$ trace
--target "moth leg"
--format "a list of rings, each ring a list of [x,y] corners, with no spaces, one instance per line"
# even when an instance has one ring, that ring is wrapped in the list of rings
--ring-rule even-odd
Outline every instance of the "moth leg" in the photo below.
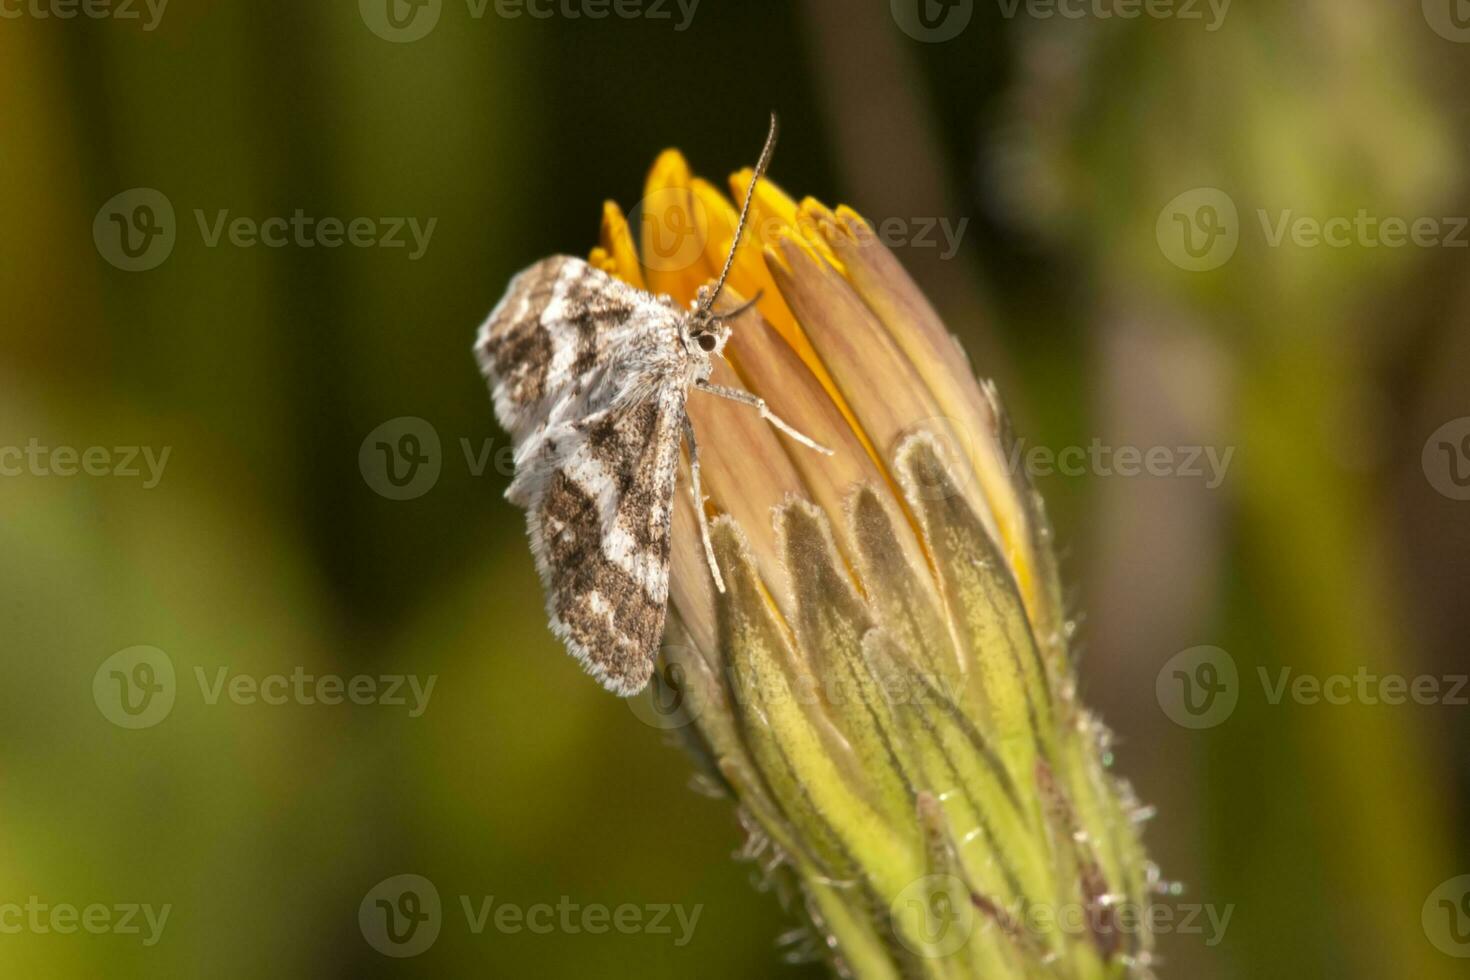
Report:
[[[706,558],[718,591],[724,594],[725,588],[713,551],[700,481],[700,467],[697,443],[692,423],[686,415],[683,421],[684,438],[689,450],[691,478],[691,491],[694,501],[697,519]]]
[[[757,408],[763,418],[795,440],[819,452],[832,456],[834,451],[819,444],[794,428],[770,411],[764,399],[742,390],[698,381],[695,386],[700,390],[740,403]]]

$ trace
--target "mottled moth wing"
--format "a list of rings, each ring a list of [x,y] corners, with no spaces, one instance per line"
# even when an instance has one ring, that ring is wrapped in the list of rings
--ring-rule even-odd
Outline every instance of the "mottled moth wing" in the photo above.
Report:
[[[642,690],[651,675],[663,629],[667,599],[672,503],[685,416],[687,354],[681,339],[682,316],[671,304],[637,290],[573,257],[554,257],[533,265],[515,278],[481,330],[475,349],[491,386],[497,417],[515,441],[516,474],[505,496],[526,509],[532,549],[545,590],[551,628],[586,669],[611,690],[626,695]]]
[[[480,329],[475,348],[483,372],[490,381],[497,419],[519,444],[539,425],[571,416],[578,394],[584,394],[592,377],[608,366],[609,349],[623,340],[630,329],[636,329],[640,308],[657,307],[646,294],[572,256],[553,256],[528,267],[512,279],[506,293]]]
[[[676,482],[685,394],[681,385],[664,385],[654,397],[630,404],[618,404],[550,431],[527,472],[529,537],[546,593],[550,627],[585,668],[608,689],[626,696],[642,690],[651,676],[663,631],[668,590],[672,500]]]

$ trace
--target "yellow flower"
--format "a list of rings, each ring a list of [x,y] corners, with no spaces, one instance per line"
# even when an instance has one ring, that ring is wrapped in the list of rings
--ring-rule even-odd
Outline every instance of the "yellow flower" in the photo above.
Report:
[[[742,387],[766,399],[774,413],[836,454],[820,455],[786,439],[748,408],[691,391],[688,409],[698,433],[715,550],[728,591],[717,594],[701,547],[691,497],[677,494],[672,558],[671,611],[660,682],[681,688],[696,754],[737,802],[752,836],[748,851],[801,895],[814,951],[838,971],[864,977],[1146,976],[1152,947],[1144,915],[1125,920],[1120,909],[1146,907],[1155,877],[1138,841],[1133,796],[1104,766],[1107,732],[1078,704],[1050,535],[1038,495],[1006,466],[1006,423],[993,387],[976,382],[963,351],[900,264],[855,211],[792,198],[763,178],[721,304],[730,307],[758,295],[757,309],[739,317],[713,382]],[[633,224],[609,201],[591,263],[631,283],[687,304],[722,268],[736,227],[737,208],[671,149],[656,159]],[[733,193],[743,194],[750,172],[731,175]]]

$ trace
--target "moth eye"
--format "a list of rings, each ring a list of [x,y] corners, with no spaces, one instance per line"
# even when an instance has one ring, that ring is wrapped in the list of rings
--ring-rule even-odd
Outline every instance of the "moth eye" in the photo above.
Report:
[[[698,337],[697,341],[701,349],[706,352],[712,352],[716,346],[716,340],[714,336],[709,334],[703,334]]]

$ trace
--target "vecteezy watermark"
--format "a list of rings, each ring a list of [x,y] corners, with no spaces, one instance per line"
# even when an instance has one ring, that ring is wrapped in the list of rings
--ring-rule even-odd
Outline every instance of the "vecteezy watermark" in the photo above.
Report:
[[[438,431],[431,423],[417,416],[401,416],[384,422],[368,433],[359,446],[358,463],[364,481],[376,493],[391,500],[408,500],[423,496],[436,485],[444,467],[444,455]],[[484,477],[489,471],[508,479],[515,474],[514,448],[509,440],[491,436],[474,439],[462,436],[456,441],[467,472],[473,478]]]
[[[1330,249],[1470,248],[1470,216],[1384,216],[1360,207],[1354,215],[1325,216],[1299,214],[1293,209],[1259,209],[1255,210],[1264,244],[1269,248]],[[1234,255],[1243,231],[1234,199],[1217,188],[1195,188],[1174,198],[1161,212],[1156,223],[1156,237],[1161,251],[1172,263],[1189,271],[1209,271],[1223,266]]]
[[[1385,705],[1470,706],[1470,675],[1456,674],[1445,675],[1377,673],[1362,665],[1351,671],[1323,675],[1301,672],[1290,666],[1271,668],[1258,666],[1255,673],[1265,704],[1276,707],[1286,702],[1301,706]],[[1211,728],[1224,723],[1234,711],[1242,694],[1242,683],[1233,657],[1220,647],[1197,646],[1173,655],[1156,676],[1156,697],[1161,708],[1176,724],[1193,729]]]
[[[149,903],[90,903],[80,906],[69,903],[50,904],[42,901],[39,896],[30,895],[24,903],[12,902],[0,903],[0,934],[13,935],[24,933],[69,935],[84,932],[94,935],[142,936],[143,947],[153,947],[160,941],[172,909],[171,902],[156,907]]]
[[[440,439],[437,431],[431,423],[416,416],[401,416],[382,423],[367,434],[360,445],[358,457],[359,469],[367,485],[378,494],[391,500],[406,500],[420,497],[432,489],[439,479],[443,463]]]
[[[155,268],[168,258],[174,247],[177,235],[177,224],[172,203],[161,191],[147,187],[137,187],[117,193],[100,207],[93,222],[93,239],[99,253],[111,264],[126,271],[144,271]]]
[[[1236,447],[1197,446],[1109,446],[1095,436],[1087,446],[1074,445],[1060,448],[1028,444],[1024,438],[1017,439],[1008,451],[1008,463],[1012,473],[1024,471],[1031,477],[1058,475],[1070,477],[1093,476],[1131,478],[1145,476],[1202,479],[1207,489],[1215,489],[1222,485]]]
[[[873,225],[876,240],[890,249],[938,249],[938,259],[949,260],[956,255],[970,219],[965,216],[953,221],[947,217],[903,217],[891,216],[876,221]]]
[[[359,906],[359,927],[366,941],[379,952],[390,957],[405,958],[418,955],[430,948],[437,939],[443,924],[442,903],[437,889],[429,879],[415,874],[400,874],[380,881],[366,893]]]
[[[240,248],[267,247],[336,248],[346,245],[358,248],[410,249],[406,254],[409,261],[417,261],[425,254],[438,219],[430,216],[423,224],[417,216],[356,217],[348,219],[311,216],[299,207],[289,217],[275,216],[260,218],[244,215],[232,216],[230,209],[216,209],[209,213],[202,209],[194,209],[193,214],[205,247],[215,248],[224,243]]]
[[[1430,27],[1443,38],[1458,43],[1470,43],[1470,3],[1465,0],[1422,0],[1423,14]]]
[[[90,20],[113,20],[123,22],[139,22],[144,32],[151,32],[159,26],[169,0],[0,0],[0,19],[17,19],[28,18],[40,20],[52,19],[69,20],[79,16]]]
[[[1170,934],[1203,937],[1205,946],[1214,947],[1223,940],[1235,906],[1164,901],[1132,902],[1113,897],[1093,903],[1018,902],[1003,906],[973,895],[963,881],[954,875],[933,874],[914,880],[899,893],[890,908],[899,941],[914,954],[927,959],[941,959],[962,950],[981,923],[997,925],[1009,935],[1044,941],[1059,935],[1096,938]]]
[[[1296,672],[1292,667],[1281,667],[1271,672],[1265,667],[1256,668],[1266,701],[1274,706],[1288,699],[1295,704],[1311,706],[1322,704],[1340,706],[1351,704],[1400,706],[1404,704],[1462,706],[1470,705],[1467,688],[1470,684],[1470,675],[1427,675],[1377,674],[1360,665],[1352,674],[1338,673],[1323,676]]]
[[[623,904],[580,903],[563,894],[556,902],[512,903],[491,895],[460,894],[457,902],[469,934],[479,936],[490,930],[502,934],[560,935],[605,934],[668,936],[676,948],[688,945],[704,908],[701,903],[690,907],[679,903]],[[367,943],[385,956],[404,958],[422,954],[434,944],[444,927],[446,918],[439,892],[431,880],[416,874],[397,874],[371,887],[359,905],[359,926]]]
[[[1151,19],[1203,24],[1207,32],[1218,31],[1223,25],[1233,0],[995,0],[998,15],[1006,19],[1025,17],[1040,20],[1093,20],[1097,21]],[[916,41],[938,43],[954,39],[969,26],[975,11],[975,0],[890,0],[890,14],[901,30]]]
[[[750,687],[754,682],[727,664],[717,671],[701,666],[700,653],[687,646],[667,645],[644,693],[625,700],[633,714],[650,727],[666,730],[680,729],[698,720],[706,707],[708,696],[704,691],[717,687],[738,705],[757,704],[766,709],[780,702],[833,709],[848,705],[923,708],[931,712],[964,699],[951,676],[895,665],[885,669],[872,669],[857,674],[839,671],[804,674],[783,687]],[[699,671],[705,682],[697,684],[690,671]]]
[[[195,666],[194,675],[204,701],[208,706],[218,704],[222,696],[233,704],[280,706],[291,704],[335,706],[345,704],[364,706],[406,707],[408,718],[420,718],[426,710],[438,677],[436,673],[423,678],[412,674],[353,675],[349,678],[339,674],[310,674],[301,666],[296,666],[289,675],[279,673],[260,676],[242,673],[231,673],[228,667],[221,666],[208,673],[204,667]]]
[[[195,209],[191,212],[202,244],[209,249],[227,245],[236,248],[377,248],[406,250],[408,261],[416,261],[425,254],[437,224],[437,217],[355,217],[315,216],[298,207],[289,215],[255,216],[234,214],[230,208]],[[172,252],[180,231],[173,206],[166,195],[154,188],[138,187],[121,192],[104,203],[93,220],[93,237],[100,256],[124,271],[146,271],[161,265]]]
[[[690,648],[665,646],[661,659],[650,679],[649,685],[642,694],[624,699],[633,715],[650,727],[665,731],[681,729],[697,720],[701,715],[705,706],[699,687],[691,683],[684,661],[699,654]]]
[[[1102,21],[1148,19],[1187,22],[1203,22],[1204,31],[1213,33],[1222,27],[1233,0],[996,0],[1001,16],[1007,19],[1015,19],[1020,16],[1041,20],[1057,19]]]
[[[172,447],[130,446],[53,446],[42,444],[38,437],[31,437],[23,447],[18,445],[0,446],[0,477],[103,477],[123,479],[142,479],[142,488],[150,490],[158,487],[172,451]]]
[[[1393,249],[1406,247],[1463,249],[1470,247],[1469,218],[1462,216],[1425,216],[1410,218],[1377,215],[1361,207],[1353,217],[1341,216],[1322,217],[1298,214],[1292,209],[1282,209],[1272,212],[1258,208],[1257,214],[1266,243],[1270,248],[1279,248],[1286,244],[1305,249],[1323,247],[1338,249],[1357,247],[1372,249],[1381,247]]]
[[[1470,415],[1452,420],[1439,427],[1426,441],[1421,454],[1421,463],[1426,477],[1433,488],[1443,496],[1456,500],[1470,500]]]
[[[1470,873],[1448,879],[1436,887],[1426,898],[1421,911],[1421,924],[1426,936],[1439,951],[1451,957],[1470,958]]]
[[[1187,191],[1175,197],[1162,209],[1156,221],[1156,239],[1165,257],[1175,265],[1188,271],[1208,271],[1224,265],[1234,254],[1239,244],[1240,226],[1237,208],[1232,198],[1219,188],[1202,187]]]
[[[675,32],[684,32],[691,24],[701,0],[464,0],[468,17],[474,21],[482,20],[490,13],[503,20],[533,19],[602,20],[609,18],[669,22]],[[378,37],[394,43],[406,43],[419,40],[428,35],[440,21],[445,0],[359,0],[359,11],[364,23]]]
[[[1240,681],[1235,662],[1228,652],[1219,647],[1203,645],[1180,651],[1165,663],[1156,676],[1156,698],[1161,708],[1170,719],[1185,728],[1196,729],[1211,728],[1226,721],[1235,710],[1240,694]]]
[[[391,42],[406,43],[418,40],[428,35],[438,23],[442,13],[443,0],[359,0],[359,13],[365,25],[377,36]]]
[[[957,876],[945,874],[930,874],[915,880],[902,889],[891,904],[890,910],[897,934],[905,946],[916,955],[929,959],[942,958],[953,954],[965,946],[974,932],[978,914],[967,886]]]
[[[102,662],[93,676],[93,698],[99,710],[107,720],[120,727],[130,729],[150,728],[165,719],[172,710],[176,695],[176,684],[173,663],[165,652],[155,647],[140,645],[117,651]]]
[[[890,0],[890,13],[894,21],[905,34],[917,41],[935,43],[952,40],[965,30],[974,15],[974,0]]]
[[[237,706],[339,705],[376,706],[406,708],[408,718],[420,718],[426,710],[439,675],[386,674],[345,676],[331,673],[315,674],[298,665],[288,673],[254,674],[233,671],[227,666],[193,667],[193,675],[204,705],[214,706],[225,700]],[[102,715],[113,724],[130,729],[152,728],[171,714],[180,689],[171,657],[154,646],[135,646],[121,650],[104,660],[93,675],[93,699]]]
[[[479,936],[490,926],[496,933],[515,934],[526,932],[536,935],[584,933],[598,935],[614,932],[624,935],[644,934],[670,937],[673,946],[682,948],[690,942],[704,907],[702,903],[690,907],[680,903],[625,903],[614,906],[598,903],[581,904],[562,894],[555,904],[542,902],[527,904],[499,901],[492,895],[475,896],[461,895],[459,900],[469,931]]]
[[[634,239],[641,244],[640,257],[643,263],[662,272],[686,271],[704,261],[711,223],[702,200],[678,188],[661,188],[642,198],[628,211],[626,219]],[[891,249],[937,249],[939,259],[948,260],[957,254],[969,223],[969,217],[952,218],[944,216],[891,216],[870,222],[873,235],[856,238],[858,246],[880,243]],[[809,245],[818,253],[827,247],[815,219],[800,210],[793,221],[777,215],[756,213],[750,218],[741,248],[756,247],[786,237]]]

